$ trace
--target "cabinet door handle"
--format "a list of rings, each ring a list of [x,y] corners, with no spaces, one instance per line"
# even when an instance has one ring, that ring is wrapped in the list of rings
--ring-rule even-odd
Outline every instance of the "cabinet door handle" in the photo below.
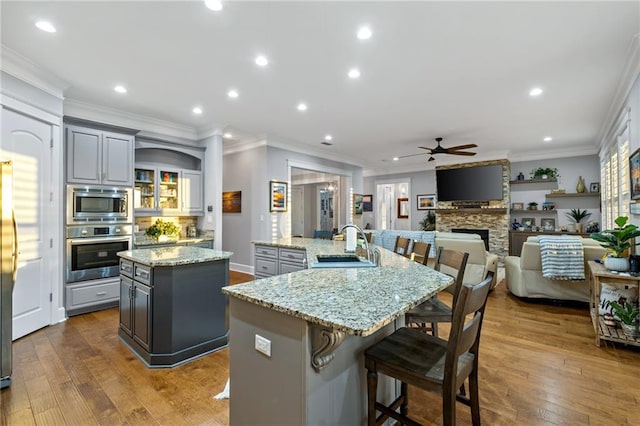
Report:
[[[265,266],[262,266],[263,271],[264,270],[267,270],[269,268]]]
[[[107,293],[103,291],[104,292],[100,292],[96,293],[96,296],[105,296]]]

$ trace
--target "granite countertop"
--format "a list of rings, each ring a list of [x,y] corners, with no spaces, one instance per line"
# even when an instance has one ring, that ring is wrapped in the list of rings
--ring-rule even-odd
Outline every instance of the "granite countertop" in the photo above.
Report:
[[[318,324],[358,336],[370,335],[451,284],[453,278],[378,246],[381,253],[381,266],[373,268],[308,269],[301,271],[257,280],[247,283],[224,287],[223,292],[233,297]],[[275,241],[254,241],[255,244],[307,250],[308,263],[314,263],[318,254],[344,254],[345,242],[302,238],[288,238]],[[371,243],[369,247],[378,247]]]
[[[231,257],[233,253],[224,251],[214,250],[197,247],[183,246],[177,246],[173,247],[145,248],[118,252],[117,255],[125,259],[152,267],[161,266],[174,266],[199,263],[227,259]]]
[[[185,238],[178,238],[174,240],[166,241],[161,242],[156,239],[143,234],[134,234],[133,242],[135,247],[159,245],[174,244],[193,243],[197,243],[209,241],[213,241],[215,239],[212,237],[207,237]]]

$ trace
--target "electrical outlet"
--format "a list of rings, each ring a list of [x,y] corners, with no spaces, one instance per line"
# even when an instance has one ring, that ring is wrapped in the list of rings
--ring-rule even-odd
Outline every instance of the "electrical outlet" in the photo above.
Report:
[[[255,348],[258,352],[262,353],[268,357],[271,357],[271,341],[257,334],[255,336]]]

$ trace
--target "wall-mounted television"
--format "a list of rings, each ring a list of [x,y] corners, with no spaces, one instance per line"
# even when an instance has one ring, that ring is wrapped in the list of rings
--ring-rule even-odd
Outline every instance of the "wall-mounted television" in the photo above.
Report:
[[[447,169],[436,169],[436,177],[437,197],[438,201],[479,201],[502,200],[504,195],[503,192],[503,167],[500,163],[495,165],[477,166]]]

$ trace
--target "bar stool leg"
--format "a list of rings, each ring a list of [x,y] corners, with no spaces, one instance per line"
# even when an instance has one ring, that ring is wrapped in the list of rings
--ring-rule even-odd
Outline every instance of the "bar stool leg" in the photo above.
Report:
[[[367,384],[368,406],[368,426],[376,426],[376,410],[375,406],[377,397],[377,388],[378,378],[377,371],[367,369]]]

